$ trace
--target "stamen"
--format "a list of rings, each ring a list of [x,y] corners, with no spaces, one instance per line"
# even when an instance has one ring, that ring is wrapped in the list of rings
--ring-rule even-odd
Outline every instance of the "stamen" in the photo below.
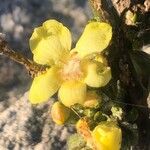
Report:
[[[64,64],[62,69],[60,70],[63,80],[77,80],[82,77],[83,73],[82,74],[80,63],[80,59],[76,57],[73,57]]]

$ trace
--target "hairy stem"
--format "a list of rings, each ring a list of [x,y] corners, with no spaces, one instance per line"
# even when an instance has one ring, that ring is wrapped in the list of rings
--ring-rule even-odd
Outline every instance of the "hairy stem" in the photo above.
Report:
[[[102,9],[102,5],[101,0],[89,0],[90,5],[93,12],[94,19],[98,20],[99,21],[103,21],[108,22],[108,20],[106,16],[106,12]]]
[[[37,64],[31,60],[25,57],[21,54],[17,52],[16,52],[10,48],[7,42],[1,37],[0,38],[0,54],[4,55],[17,62],[25,66],[31,76],[34,77],[38,75],[40,73],[45,71],[47,67],[48,66],[45,66]]]

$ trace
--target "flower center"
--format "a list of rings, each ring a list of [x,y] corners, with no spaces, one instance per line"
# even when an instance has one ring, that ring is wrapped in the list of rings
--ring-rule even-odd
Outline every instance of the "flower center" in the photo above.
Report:
[[[61,73],[63,80],[77,80],[81,78],[83,74],[81,68],[80,63],[80,59],[75,56],[74,56],[64,64],[62,70],[61,68]]]

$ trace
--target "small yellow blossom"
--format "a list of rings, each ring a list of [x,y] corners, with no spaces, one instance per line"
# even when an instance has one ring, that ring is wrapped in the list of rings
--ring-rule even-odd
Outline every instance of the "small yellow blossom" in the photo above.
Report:
[[[33,58],[36,63],[50,66],[50,68],[44,73],[34,78],[29,94],[29,98],[30,102],[34,104],[41,103],[48,100],[48,98],[55,94],[58,90],[60,100],[65,106],[69,107],[74,104],[77,103],[83,104],[85,100],[86,90],[87,85],[93,87],[100,87],[104,86],[109,82],[111,78],[111,73],[110,68],[103,60],[103,56],[99,54],[107,47],[111,39],[112,35],[112,29],[110,25],[106,23],[100,22],[91,22],[87,24],[82,35],[73,50],[71,50],[71,35],[69,30],[59,22],[55,20],[46,20],[41,27],[35,28],[33,33],[30,39],[30,47],[33,54]],[[88,56],[98,56],[100,59],[92,59]]]
[[[95,91],[88,91],[86,95],[86,99],[84,103],[84,107],[88,107],[92,108],[98,106],[98,103],[99,105],[102,99]]]
[[[55,102],[52,106],[51,111],[51,115],[53,120],[56,124],[61,125],[65,123],[68,118],[70,114],[70,111],[68,107],[66,107],[58,101],[59,102]]]
[[[122,135],[121,129],[113,122],[108,122],[104,121],[106,122],[102,122],[97,126],[96,126],[92,133],[93,139],[97,148],[97,150],[120,150],[121,147]]]

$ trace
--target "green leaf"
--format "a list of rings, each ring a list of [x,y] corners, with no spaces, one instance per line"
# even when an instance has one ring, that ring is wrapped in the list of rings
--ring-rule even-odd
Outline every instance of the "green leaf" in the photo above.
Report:
[[[107,85],[101,88],[101,91],[106,94],[109,98],[114,100],[115,98],[116,100],[117,90],[117,82],[116,81],[112,79]]]
[[[72,125],[76,124],[79,119],[79,115],[78,117],[77,114],[76,114],[72,111],[71,110],[70,115],[66,122],[64,123],[69,125],[74,124]]]
[[[68,139],[67,142],[67,144],[68,150],[79,150],[83,149],[86,145],[86,141],[84,139],[81,135],[76,133],[76,134],[71,135]]]
[[[131,63],[132,61],[133,67],[134,67],[132,72],[134,76],[136,83],[138,83],[138,86],[141,91],[142,88],[143,92],[143,95],[146,91],[147,93],[148,87],[148,82],[150,75],[150,55],[142,51],[132,51],[134,52],[130,53]]]
[[[75,112],[80,116],[82,116],[80,117],[84,116],[84,107],[80,104],[77,103],[77,104],[72,105],[71,107],[74,111]]]
[[[84,115],[90,118],[93,118],[94,114],[95,114],[95,110],[91,109],[85,109],[84,111]]]
[[[126,119],[128,122],[132,122],[136,121],[139,115],[138,114],[138,110],[136,108],[132,108],[132,110],[127,113]]]
[[[150,74],[150,55],[142,51],[134,51],[129,55],[131,56],[131,60],[137,73],[140,74],[145,74],[149,76]]]
[[[97,111],[99,112],[95,113],[94,117],[94,121],[98,122],[98,123],[102,121],[106,121],[107,119],[106,115],[105,117],[104,115],[101,111]]]

